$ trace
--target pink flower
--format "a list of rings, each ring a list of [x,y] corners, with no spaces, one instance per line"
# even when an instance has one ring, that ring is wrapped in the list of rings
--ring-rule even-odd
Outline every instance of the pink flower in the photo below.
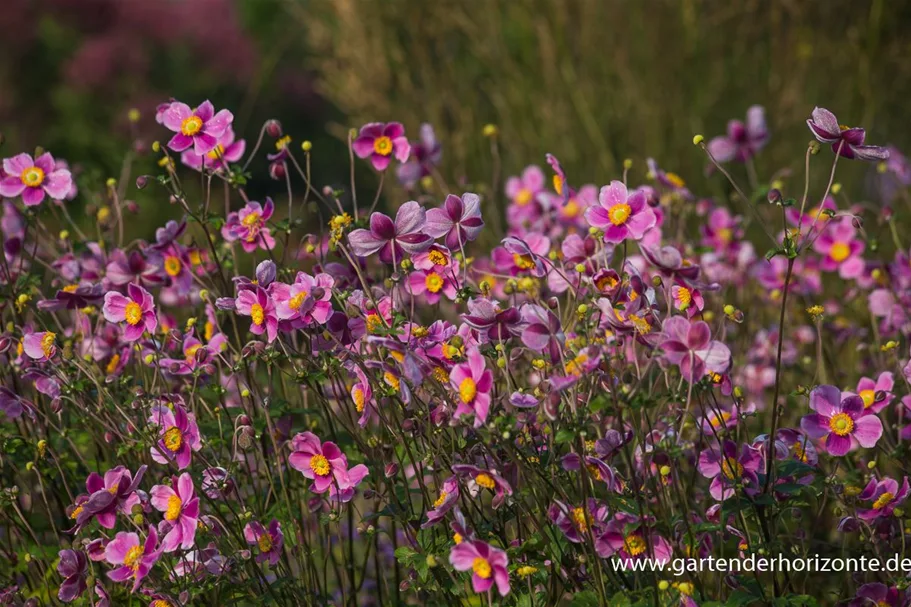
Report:
[[[34,160],[29,154],[23,153],[10,158],[4,159],[2,164],[5,175],[0,180],[0,197],[14,198],[21,195],[23,202],[26,206],[37,206],[45,199],[46,195],[57,201],[62,201],[68,196],[73,186],[72,176],[69,170],[57,167],[54,159],[50,153],[45,153]]]
[[[240,241],[245,252],[251,253],[258,248],[269,251],[275,248],[275,241],[266,223],[271,217],[274,211],[274,202],[267,196],[265,206],[256,201],[251,201],[240,210],[229,214],[221,232],[223,237],[229,242]]]
[[[666,320],[663,327],[664,340],[660,346],[668,362],[679,367],[684,378],[691,382],[699,381],[706,373],[724,374],[730,366],[731,353],[728,347],[720,341],[712,340],[709,325],[702,321],[692,322],[679,316],[675,316]]]
[[[331,298],[334,279],[327,273],[318,273],[315,277],[303,272],[298,272],[295,282],[290,285],[279,282],[269,284],[269,293],[274,301],[278,319],[284,321],[290,321],[293,328],[303,328],[314,323],[325,324],[332,312]]]
[[[458,393],[458,405],[454,414],[456,418],[465,414],[473,414],[475,418],[473,426],[478,429],[486,420],[491,402],[490,392],[493,384],[493,374],[486,366],[485,359],[477,348],[471,348],[467,354],[467,362],[455,365],[449,375],[451,387]]]
[[[408,289],[412,296],[423,296],[427,303],[432,305],[438,303],[443,295],[452,300],[456,299],[459,284],[458,279],[452,271],[416,270],[408,276]]]
[[[194,415],[186,412],[181,404],[173,403],[173,410],[167,406],[161,405],[154,406],[148,421],[159,428],[159,440],[150,450],[152,459],[163,465],[175,460],[179,471],[187,468],[190,464],[192,451],[199,451],[202,445],[199,431]]]
[[[593,206],[586,211],[586,217],[590,225],[605,231],[604,241],[611,243],[620,243],[627,239],[640,240],[646,232],[656,224],[656,218],[654,213],[648,205],[644,193],[637,190],[630,195],[625,184],[619,181],[613,180],[610,185],[602,187],[599,194],[599,200],[600,206]]]
[[[159,525],[159,531],[165,534],[162,540],[162,550],[170,553],[179,547],[185,550],[192,548],[195,538],[199,516],[199,499],[195,496],[194,485],[190,473],[182,473],[173,483],[177,490],[165,485],[155,485],[150,492],[152,506],[157,510],[164,513],[164,519]]]
[[[273,518],[267,530],[259,521],[254,521],[247,524],[244,528],[244,538],[248,544],[257,546],[259,551],[255,558],[258,563],[268,561],[271,566],[275,566],[279,560],[283,545],[283,534],[281,530],[280,523]]]
[[[813,245],[814,250],[824,256],[820,264],[820,270],[831,272],[837,270],[841,278],[846,279],[857,278],[863,274],[864,268],[864,262],[861,256],[865,248],[864,242],[856,238],[856,231],[850,218],[845,217],[838,220],[831,220]]]
[[[426,214],[426,221],[425,232],[435,238],[445,237],[445,245],[453,251],[457,251],[478,236],[483,228],[485,222],[481,219],[480,200],[478,194],[464,193],[461,198],[452,194],[447,196],[442,207],[429,210]]]
[[[196,154],[194,150],[188,149],[181,153],[181,160],[186,166],[199,171],[204,167],[212,171],[219,171],[227,167],[229,163],[238,162],[244,154],[246,142],[242,139],[236,140],[234,130],[229,126],[218,139],[216,146],[210,151],[203,155]]]
[[[151,527],[144,545],[140,544],[139,537],[136,533],[128,532],[119,532],[116,536],[105,548],[105,557],[108,563],[121,566],[107,573],[109,578],[117,582],[134,579],[132,593],[138,589],[143,579],[149,572],[161,555],[161,551],[156,549],[158,535],[154,527]]]
[[[878,481],[873,477],[858,498],[858,500],[872,502],[869,509],[857,509],[857,517],[869,522],[878,518],[891,516],[896,508],[905,502],[911,492],[908,479],[904,477],[901,486],[896,480],[888,478]]]
[[[353,150],[358,157],[363,159],[369,158],[375,170],[384,171],[390,163],[392,156],[403,163],[407,161],[410,155],[411,147],[405,135],[404,127],[399,122],[383,123],[369,123],[360,128],[358,137],[353,141]]]
[[[857,384],[856,394],[863,399],[866,414],[874,414],[878,413],[892,402],[895,396],[891,391],[894,385],[894,380],[892,372],[882,372],[875,381],[868,377],[862,377]],[[851,392],[845,392],[842,396],[854,395]]]
[[[176,152],[182,152],[193,146],[193,152],[198,156],[203,156],[215,149],[219,143],[219,139],[223,136],[233,121],[233,114],[226,109],[215,113],[212,103],[206,100],[194,110],[184,103],[180,102],[172,102],[162,114],[162,122],[167,128],[176,133],[168,143],[168,147]]]
[[[126,341],[132,342],[138,340],[146,330],[152,335],[158,324],[152,295],[142,287],[130,282],[127,286],[128,298],[115,291],[106,292],[103,308],[103,313],[106,320],[113,323],[126,323],[123,336]]]
[[[659,562],[666,562],[672,558],[673,550],[669,542],[657,533],[642,524],[639,517],[634,515],[620,512],[615,515],[607,525],[604,533],[596,539],[595,549],[599,556],[606,558],[615,554],[621,561],[627,564],[635,560],[651,558]]]
[[[56,353],[56,334],[48,331],[36,332],[26,334],[22,339],[23,350],[26,355],[38,362],[45,362],[53,358]]]
[[[745,124],[738,120],[729,120],[727,127],[727,135],[713,138],[708,144],[708,150],[717,162],[723,163],[735,160],[739,162],[745,162],[759,151],[768,141],[769,135],[762,106],[754,105],[747,110],[747,119]]]
[[[520,177],[510,177],[505,183],[505,192],[511,203],[507,210],[507,216],[510,224],[518,224],[536,219],[541,213],[542,206],[539,199],[545,188],[545,177],[541,168],[535,165],[530,165],[525,169]]]
[[[359,257],[367,257],[379,251],[379,257],[381,261],[388,264],[399,263],[405,258],[405,254],[414,255],[430,248],[433,243],[433,237],[423,232],[426,219],[426,212],[417,201],[410,201],[403,204],[397,211],[395,221],[386,215],[376,212],[371,215],[369,229],[356,229],[347,236],[353,254]]]
[[[250,331],[259,336],[265,332],[269,343],[273,342],[277,336],[278,324],[278,318],[275,303],[263,288],[257,286],[253,289],[241,289],[235,302],[235,308],[239,314],[251,317]]]
[[[450,555],[450,563],[458,571],[472,571],[472,587],[476,593],[486,593],[495,583],[500,596],[506,596],[510,590],[508,568],[508,558],[505,552],[479,540],[463,541],[452,548]]]
[[[810,407],[817,413],[804,416],[801,421],[801,428],[813,439],[825,439],[825,447],[830,455],[843,456],[852,450],[855,441],[865,448],[873,448],[883,434],[882,421],[876,415],[864,415],[864,402],[862,397],[853,395],[843,399],[839,388],[829,385],[823,385],[814,389],[810,395]]]
[[[139,498],[135,492],[146,470],[146,466],[140,466],[135,476],[125,466],[118,466],[105,473],[103,477],[93,471],[86,480],[86,488],[89,494],[77,497],[75,507],[69,517],[75,519],[77,528],[82,528],[94,518],[104,529],[114,529],[117,512],[129,514],[133,506],[139,504]]]
[[[322,444],[318,437],[310,432],[299,433],[292,438],[291,445],[292,452],[289,458],[289,465],[302,473],[304,477],[313,480],[311,490],[315,493],[324,493],[334,484],[340,492],[355,486],[363,477],[362,472],[366,472],[366,466],[356,466],[358,479],[354,482],[349,476],[348,463],[346,457],[334,442],[328,441]],[[350,472],[356,473],[353,467]]]

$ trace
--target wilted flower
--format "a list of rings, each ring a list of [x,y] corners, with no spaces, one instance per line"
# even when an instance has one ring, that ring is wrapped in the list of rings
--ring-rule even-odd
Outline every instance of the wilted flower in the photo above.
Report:
[[[66,603],[71,602],[80,596],[87,588],[86,578],[88,571],[88,563],[84,553],[77,550],[66,549],[58,552],[60,560],[57,566],[57,573],[64,579],[59,588],[58,593],[59,600]]]

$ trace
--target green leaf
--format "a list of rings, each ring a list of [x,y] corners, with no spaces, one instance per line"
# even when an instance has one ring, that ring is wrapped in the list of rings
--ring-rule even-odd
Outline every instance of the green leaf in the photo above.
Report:
[[[560,444],[571,442],[575,436],[575,432],[571,430],[566,429],[562,429],[555,435],[555,443]]]

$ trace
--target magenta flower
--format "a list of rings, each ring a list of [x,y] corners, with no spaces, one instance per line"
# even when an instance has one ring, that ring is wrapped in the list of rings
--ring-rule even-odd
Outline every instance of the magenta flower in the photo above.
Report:
[[[303,474],[304,477],[312,480],[311,490],[315,493],[325,493],[335,482],[340,490],[349,488],[352,484],[349,478],[348,463],[346,457],[334,442],[329,441],[322,443],[316,435],[310,432],[298,433],[292,438],[291,443],[292,452],[289,458],[289,465]]]
[[[476,495],[481,488],[487,489],[494,492],[494,497],[491,502],[491,506],[496,510],[504,503],[507,496],[511,496],[513,492],[511,485],[501,476],[492,470],[486,470],[473,465],[463,464],[456,464],[451,467],[452,471],[460,477],[466,477],[472,481],[469,485],[469,490],[472,497]]]
[[[35,332],[24,335],[22,342],[24,353],[30,358],[38,362],[45,362],[53,358],[56,353],[56,334],[53,332],[46,331],[42,332]]]
[[[454,251],[459,251],[467,242],[475,240],[485,224],[481,218],[480,203],[480,198],[477,194],[465,193],[461,198],[452,194],[447,196],[442,207],[429,210],[426,214],[425,233],[435,238],[445,237],[445,243],[448,248]]]
[[[476,593],[484,593],[489,591],[495,583],[500,596],[506,596],[510,590],[508,567],[508,558],[505,552],[479,540],[463,541],[452,548],[450,555],[450,564],[458,571],[472,571],[472,587]]]
[[[454,476],[445,480],[442,485],[438,499],[433,504],[434,508],[427,512],[427,521],[422,524],[421,528],[427,528],[435,524],[444,518],[447,513],[457,504],[460,495],[458,479]]]
[[[334,279],[329,274],[319,273],[315,277],[303,272],[298,272],[295,282],[290,285],[279,282],[274,282],[269,285],[269,293],[274,301],[276,314],[280,321],[290,321],[292,328],[304,328],[314,323],[325,324],[332,312],[332,289],[335,283]]]
[[[411,189],[423,178],[431,175],[434,168],[440,163],[442,155],[442,148],[435,135],[432,125],[425,123],[420,128],[418,140],[411,142],[411,153],[409,159],[397,169],[397,177],[405,188]]]
[[[906,501],[911,491],[908,478],[904,477],[901,485],[895,480],[888,477],[878,481],[874,478],[870,480],[864,490],[858,497],[859,501],[872,502],[869,508],[857,509],[857,516],[863,520],[869,522],[881,517],[888,517],[892,515],[894,510]]]
[[[71,602],[83,593],[87,587],[86,579],[88,572],[88,562],[84,553],[76,550],[66,549],[58,552],[60,560],[57,566],[57,572],[63,579],[58,591],[59,600],[66,603]]]
[[[739,162],[745,162],[765,146],[769,138],[763,106],[753,105],[747,111],[746,124],[736,119],[728,122],[726,135],[713,138],[708,144],[708,150],[717,162],[723,163],[735,160]]]
[[[128,298],[115,291],[110,291],[105,294],[103,309],[103,313],[106,320],[113,323],[125,323],[123,334],[125,340],[131,342],[138,340],[146,330],[152,335],[158,325],[154,302],[152,295],[142,287],[130,282],[127,286]]]
[[[417,270],[408,275],[408,292],[417,297],[423,296],[427,303],[432,305],[438,303],[443,295],[452,300],[456,299],[459,283],[458,279],[452,271],[440,272],[433,270]]]
[[[892,402],[895,396],[891,391],[894,385],[894,380],[892,372],[882,372],[875,381],[867,377],[863,377],[858,381],[856,392],[863,400],[865,409],[868,414],[874,414],[878,413]],[[842,395],[845,396],[852,394],[848,392]]]
[[[239,314],[251,317],[250,331],[256,335],[261,335],[265,332],[269,343],[273,342],[277,336],[278,324],[278,317],[275,303],[265,290],[256,285],[253,289],[241,289],[235,301],[235,309]]]
[[[663,340],[660,346],[664,353],[664,358],[671,364],[678,366],[684,378],[691,382],[697,381],[708,373],[724,374],[730,366],[731,353],[728,347],[720,341],[711,339],[711,332],[708,324],[702,321],[692,322],[680,316],[675,316],[666,320],[663,327]]]
[[[275,248],[275,241],[266,223],[274,213],[274,202],[267,196],[265,206],[256,201],[251,201],[237,212],[231,212],[221,230],[222,236],[229,242],[240,241],[245,252],[251,253],[258,248],[269,251]]]
[[[212,150],[203,155],[196,154],[194,150],[188,149],[182,152],[181,157],[182,163],[193,169],[198,170],[206,169],[212,171],[219,171],[227,168],[228,164],[238,162],[244,154],[246,142],[242,139],[236,140],[234,130],[229,126],[219,138],[217,143]]]
[[[124,466],[118,466],[105,473],[104,478],[94,472],[90,474],[86,481],[86,488],[89,494],[82,499],[77,498],[75,507],[70,515],[71,520],[75,518],[77,529],[82,529],[93,517],[104,529],[113,529],[116,523],[116,512],[129,513],[133,505],[139,504],[139,499],[135,492],[146,470],[146,466],[139,467],[135,476]]]
[[[113,540],[109,542],[105,548],[105,557],[108,563],[120,566],[107,574],[110,579],[117,582],[133,579],[134,581],[132,592],[136,591],[143,580],[160,557],[161,551],[156,549],[158,535],[154,527],[150,527],[147,539],[144,544],[140,544],[139,536],[135,533],[129,532],[119,532]]]
[[[590,529],[595,536],[599,536],[602,531],[602,527],[608,518],[609,508],[595,499],[589,498],[585,506],[580,506],[573,508],[561,501],[555,500],[548,510],[548,519],[562,531],[569,542],[576,543],[583,543]]]
[[[608,523],[604,532],[596,539],[595,549],[599,556],[606,558],[616,555],[620,560],[627,564],[635,560],[650,558],[660,562],[665,562],[671,559],[673,551],[672,547],[667,540],[641,523],[639,517],[631,514],[619,512]]]
[[[822,385],[814,389],[810,395],[810,408],[817,412],[803,417],[800,427],[813,439],[825,439],[826,450],[832,455],[843,456],[852,450],[855,441],[865,448],[873,448],[882,436],[883,428],[881,420],[876,415],[864,415],[864,400],[859,396],[852,396],[842,399],[841,391],[836,387],[829,385]]]
[[[844,279],[859,278],[864,272],[864,262],[861,256],[865,248],[864,242],[856,238],[856,231],[850,218],[846,217],[828,222],[825,228],[813,244],[814,250],[823,256],[820,266],[821,270],[829,272],[838,271],[840,277]]]
[[[184,103],[180,102],[172,102],[162,114],[162,123],[170,130],[176,133],[168,143],[168,147],[176,152],[182,152],[192,146],[194,153],[198,156],[203,156],[215,149],[219,143],[219,139],[224,135],[233,122],[233,115],[229,110],[225,109],[215,113],[212,103],[206,100],[194,110]]]
[[[256,562],[261,563],[267,560],[271,566],[275,566],[278,562],[283,546],[283,533],[281,529],[279,521],[274,518],[266,529],[259,521],[250,522],[244,528],[244,538],[248,544],[257,546],[259,551],[255,558]]]
[[[157,405],[153,407],[148,422],[159,427],[159,440],[150,450],[152,459],[158,463],[165,464],[174,461],[177,465],[178,470],[183,470],[190,465],[192,451],[200,451],[202,445],[199,431],[194,415],[188,412],[179,404],[173,402],[173,411],[170,407],[163,405]]]
[[[376,418],[376,407],[373,401],[373,393],[368,378],[359,365],[353,365],[353,371],[355,375],[356,381],[351,387],[350,394],[356,410],[359,414],[358,425],[362,428],[366,426],[369,421]]]
[[[379,251],[380,260],[388,264],[397,264],[405,258],[405,254],[413,255],[429,249],[433,242],[433,237],[422,232],[426,219],[426,212],[417,201],[410,201],[403,204],[398,210],[394,221],[386,215],[378,212],[373,213],[370,218],[370,229],[356,229],[348,235],[349,244],[353,253],[360,257],[367,257]]]
[[[159,525],[158,531],[164,534],[161,548],[163,552],[172,552],[179,547],[185,550],[192,548],[195,538],[199,516],[199,498],[195,497],[195,491],[192,477],[186,472],[173,480],[173,484],[177,489],[164,485],[155,485],[150,492],[152,506],[157,510],[164,513],[164,519]]]
[[[502,240],[502,246],[494,249],[492,253],[492,261],[498,272],[508,271],[513,276],[527,271],[534,277],[543,277],[546,272],[544,258],[550,251],[551,242],[549,238],[537,232],[526,233],[524,240],[513,236],[508,236]]]
[[[72,175],[68,170],[57,167],[54,159],[50,153],[44,153],[35,160],[28,154],[22,153],[10,158],[4,159],[2,164],[5,175],[0,180],[0,197],[14,198],[21,195],[23,203],[27,206],[38,206],[48,195],[52,200],[60,201],[64,200],[70,192],[73,185]]]
[[[454,414],[456,418],[465,414],[474,414],[474,427],[479,428],[486,420],[489,410],[491,399],[490,394],[493,384],[493,374],[486,366],[485,359],[477,348],[471,348],[467,354],[467,362],[455,365],[449,374],[450,384],[458,394],[458,405]]]
[[[907,589],[901,590],[894,586],[890,587],[880,583],[870,583],[862,585],[858,588],[856,596],[848,605],[848,607],[907,607],[911,601]]]
[[[539,199],[545,188],[545,177],[541,168],[535,165],[530,165],[525,169],[520,177],[510,177],[505,183],[505,193],[511,202],[507,210],[507,218],[511,224],[518,224],[536,219],[541,213],[542,206]]]
[[[191,331],[185,335],[181,348],[184,357],[180,359],[170,358],[161,358],[158,365],[173,375],[189,375],[201,367],[208,372],[206,365],[210,365],[212,361],[222,350],[227,342],[227,337],[223,333],[214,334],[206,345]]]
[[[885,160],[889,158],[889,151],[885,148],[877,146],[864,145],[866,131],[862,128],[841,126],[834,114],[827,109],[816,107],[807,123],[811,131],[818,141],[832,145],[832,149],[845,158],[872,161]]]
[[[553,312],[541,306],[534,304],[527,304],[521,307],[522,328],[520,337],[524,345],[535,352],[548,352],[551,362],[555,363],[559,361],[565,338],[560,320]]]
[[[369,158],[375,170],[384,171],[390,163],[393,155],[398,161],[403,163],[407,161],[410,155],[411,147],[405,135],[404,126],[397,122],[389,123],[369,123],[361,127],[358,136],[353,143],[353,150],[358,157],[364,159]]]
[[[748,486],[752,489],[758,488],[759,483],[758,472],[762,471],[763,459],[759,450],[746,444],[741,445],[739,451],[736,443],[726,439],[719,450],[718,446],[700,452],[697,469],[703,476],[712,480],[710,487],[710,493],[714,499],[721,501],[726,500],[733,496],[737,486]]]
[[[586,218],[590,225],[605,232],[604,240],[609,243],[620,243],[627,239],[640,240],[647,230],[655,226],[657,220],[655,214],[648,205],[644,193],[638,190],[630,195],[625,184],[621,181],[613,180],[610,185],[602,187],[599,194],[599,200],[600,206],[593,206],[586,211]]]
[[[479,332],[480,339],[483,343],[488,341],[499,342],[507,340],[514,335],[518,335],[521,331],[521,314],[518,309],[511,307],[502,309],[497,302],[484,298],[470,299],[468,303],[469,314],[464,314],[462,318],[466,325]]]

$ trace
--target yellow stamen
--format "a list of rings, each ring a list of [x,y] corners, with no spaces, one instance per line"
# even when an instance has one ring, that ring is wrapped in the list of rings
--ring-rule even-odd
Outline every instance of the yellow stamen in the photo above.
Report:
[[[472,569],[475,574],[484,579],[490,578],[492,574],[492,568],[489,562],[482,557],[475,557],[472,564]]]
[[[393,146],[392,141],[388,136],[381,136],[374,140],[374,152],[383,156],[387,156],[391,154],[393,150]]]
[[[165,448],[172,452],[176,452],[179,451],[183,443],[183,436],[181,430],[175,426],[168,429],[163,436],[163,441]]]
[[[138,325],[142,320],[142,309],[140,305],[133,301],[131,301],[125,305],[124,313],[126,322],[132,326]]]
[[[831,248],[829,255],[835,262],[840,263],[850,256],[850,248],[848,244],[841,242],[834,242]]]
[[[873,509],[879,510],[883,508],[893,501],[895,495],[889,492],[884,492],[873,504]]]
[[[608,211],[609,218],[611,223],[616,226],[621,226],[627,221],[631,214],[631,207],[625,203],[620,203],[612,206]]]
[[[167,520],[172,522],[178,519],[181,513],[182,507],[182,501],[177,495],[173,495],[168,498],[167,507],[164,517]]]
[[[29,187],[38,187],[45,181],[45,172],[39,167],[33,166],[26,169],[21,172],[20,177],[22,183]]]
[[[124,558],[124,565],[133,569],[138,569],[140,558],[143,554],[144,550],[139,544],[130,548]]]
[[[309,465],[311,469],[316,475],[324,477],[329,475],[331,468],[328,460],[324,455],[318,454],[311,457],[310,463]]]
[[[181,273],[182,268],[182,264],[179,258],[175,256],[166,256],[164,263],[164,268],[166,273],[173,278],[177,276]]]
[[[829,424],[832,431],[838,436],[845,436],[851,433],[854,428],[854,421],[847,413],[838,413],[830,418]]]
[[[265,317],[265,313],[263,307],[258,303],[254,303],[251,307],[251,316],[253,323],[260,326],[264,323]]]
[[[444,284],[444,280],[440,276],[434,272],[430,272],[432,273],[427,274],[425,280],[425,285],[427,290],[432,293],[438,293],[442,289]]]
[[[477,394],[477,385],[473,378],[469,377],[463,379],[459,386],[459,395],[462,402],[469,404],[473,402]]]
[[[441,491],[439,496],[438,498],[434,503],[434,508],[438,508],[443,505],[448,495],[449,494],[445,491]]]
[[[860,391],[859,395],[863,400],[865,409],[868,408],[874,404],[875,400],[875,391],[870,389]]]
[[[203,121],[199,116],[193,115],[182,120],[180,131],[184,136],[193,136],[200,132],[203,126]]]
[[[477,485],[486,488],[490,490],[494,490],[496,484],[493,478],[489,474],[485,473],[480,473],[474,479]]]
[[[631,534],[624,539],[624,547],[627,553],[631,556],[636,556],[645,552],[647,545],[643,537],[637,534]]]

